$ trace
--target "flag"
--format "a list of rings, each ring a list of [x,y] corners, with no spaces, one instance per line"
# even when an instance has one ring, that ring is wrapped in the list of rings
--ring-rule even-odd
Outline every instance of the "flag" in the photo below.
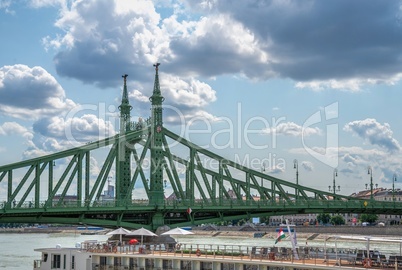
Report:
[[[282,229],[281,227],[278,233],[277,240],[276,238],[275,244],[279,242],[284,238],[286,237]]]
[[[190,208],[188,208],[187,211],[188,214],[190,215],[192,211],[192,209]]]

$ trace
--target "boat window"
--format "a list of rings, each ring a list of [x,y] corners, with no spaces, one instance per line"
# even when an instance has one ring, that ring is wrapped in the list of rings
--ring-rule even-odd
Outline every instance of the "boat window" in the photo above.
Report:
[[[48,255],[49,254],[45,253],[43,255],[43,261],[46,262],[48,257]]]
[[[100,264],[101,266],[105,266],[107,262],[107,257],[103,256],[101,256],[100,259]]]
[[[61,255],[59,254],[53,254],[52,262],[52,266],[53,270],[55,268],[60,268],[61,266]]]
[[[66,269],[66,254],[64,254],[63,259],[63,269]]]
[[[71,261],[71,268],[72,270],[75,269],[75,256],[72,256]]]

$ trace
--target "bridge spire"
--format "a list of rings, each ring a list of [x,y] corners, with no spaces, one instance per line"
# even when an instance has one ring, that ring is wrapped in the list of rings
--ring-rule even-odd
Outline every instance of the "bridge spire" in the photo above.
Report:
[[[126,75],[128,74],[122,75],[124,82],[122,98],[121,105],[118,107],[120,111],[120,134],[124,134],[125,132],[129,130],[130,117],[130,111],[132,110],[132,106],[129,103],[127,87],[127,79],[128,75]]]
[[[164,200],[163,173],[164,156],[162,152],[163,127],[162,110],[162,105],[164,98],[161,94],[160,86],[159,81],[159,76],[158,72],[160,63],[157,63],[153,65],[155,68],[155,77],[153,93],[150,99],[152,105],[151,128],[151,167],[150,184],[150,188],[149,205],[159,205],[163,204]]]
[[[131,151],[127,143],[123,137],[119,142],[118,151],[116,162],[116,203],[119,204],[126,200],[131,202],[132,195],[132,191],[129,190],[131,178],[131,169],[130,165],[131,155]],[[121,105],[118,107],[120,111],[120,135],[124,134],[130,130],[130,118],[131,120],[130,111],[133,109],[129,102],[127,87],[127,74],[122,76],[124,81],[122,98]]]

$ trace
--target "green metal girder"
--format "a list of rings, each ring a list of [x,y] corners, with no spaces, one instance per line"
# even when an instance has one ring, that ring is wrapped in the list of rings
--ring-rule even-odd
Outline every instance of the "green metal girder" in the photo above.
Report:
[[[142,147],[139,154],[134,147],[131,152],[137,167],[130,180],[130,190],[134,189],[136,181],[141,180],[148,195],[146,176],[141,166],[151,148],[150,128],[135,131],[128,131],[124,134],[58,153],[0,167],[0,182],[8,179],[7,202],[0,209],[0,223],[8,222],[86,224],[104,226],[124,226],[132,229],[141,226],[155,229],[153,217],[162,215],[165,224],[180,226],[202,224],[202,223],[262,216],[307,213],[373,213],[402,214],[402,202],[380,202],[368,200],[362,200],[302,186],[255,171],[225,159],[176,135],[165,128],[161,130],[162,155],[165,160],[162,167],[179,201],[171,202],[165,200],[156,207],[129,201],[127,197],[117,200],[109,205],[105,205],[96,201],[100,196],[117,155],[118,142],[124,139]],[[94,183],[89,186],[89,165],[91,151],[106,146],[112,146]],[[186,160],[175,154],[169,149],[166,137],[178,142],[188,149],[190,159]],[[58,180],[53,184],[53,161],[69,157],[71,160]],[[49,172],[49,177],[47,200],[40,202],[38,192],[40,180],[47,168]],[[77,202],[65,201],[70,185],[77,179]],[[25,174],[13,190],[13,170],[26,168]],[[201,155],[215,160],[220,166],[215,170],[202,165]],[[30,209],[26,203],[27,196],[35,187],[35,205]],[[184,180],[178,173],[175,162],[184,165],[187,172]],[[232,177],[231,170],[238,170],[246,175],[244,180]],[[251,190],[257,191],[261,197],[260,201],[253,200]],[[227,189],[228,185],[236,195],[232,199]],[[12,207],[12,203],[17,197],[21,198],[16,207]],[[54,203],[55,194],[62,192],[58,202]],[[286,192],[296,189],[299,195],[296,203],[296,194]],[[260,186],[258,179],[263,179],[267,186]],[[196,189],[200,195],[200,200],[194,197]],[[189,207],[193,208],[190,216],[186,211]],[[82,199],[79,194],[84,194],[85,204]],[[244,202],[243,195],[249,200]],[[187,184],[182,186],[182,180]],[[98,218],[104,214],[104,219]]]
[[[110,227],[123,226],[129,228],[143,227],[154,230],[161,225],[183,226],[261,216],[284,215],[306,213],[347,213],[402,214],[402,202],[362,200],[303,186],[256,171],[222,157],[189,141],[170,131],[163,126],[162,104],[164,99],[159,88],[158,62],[155,66],[155,80],[151,103],[151,118],[138,127],[129,121],[132,107],[129,103],[126,81],[127,75],[123,75],[124,81],[122,103],[119,107],[120,113],[120,134],[115,136],[49,155],[0,166],[0,183],[7,185],[6,200],[0,204],[0,223],[13,222],[40,223],[83,224]],[[110,147],[97,176],[91,178],[91,158],[95,150]],[[116,174],[115,184],[116,194],[114,201],[100,201],[101,195],[114,167]],[[177,200],[169,201],[164,196],[164,176],[166,176]],[[65,159],[69,161],[59,177],[55,180],[54,165],[56,161]],[[147,200],[139,200],[133,192],[136,184],[141,181],[144,188]],[[185,153],[171,151],[168,139],[180,145]],[[215,168],[203,164],[202,156],[212,160],[219,165]],[[67,199],[75,182],[76,200]],[[149,157],[151,164],[151,170],[143,169],[143,163]],[[45,199],[41,197],[42,184],[47,180]],[[34,204],[28,203],[27,198],[34,191]],[[22,177],[17,179],[16,170],[22,170]],[[260,196],[259,200],[254,199],[253,192],[257,192]],[[185,169],[185,174],[180,174],[180,165]],[[132,172],[131,159],[137,168]],[[191,214],[187,212],[188,208],[192,209]],[[18,197],[18,203],[13,203]]]

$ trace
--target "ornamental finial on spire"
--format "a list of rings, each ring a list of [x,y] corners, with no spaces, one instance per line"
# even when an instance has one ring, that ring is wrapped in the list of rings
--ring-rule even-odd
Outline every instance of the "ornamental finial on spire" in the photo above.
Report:
[[[127,79],[128,75],[127,74],[123,74],[125,75],[122,75],[122,77],[124,80],[123,91],[122,100],[122,104],[128,104],[129,102],[128,98],[127,83]]]
[[[158,71],[158,66],[159,68],[160,63],[156,62],[158,63],[152,65],[154,66],[156,71]]]

